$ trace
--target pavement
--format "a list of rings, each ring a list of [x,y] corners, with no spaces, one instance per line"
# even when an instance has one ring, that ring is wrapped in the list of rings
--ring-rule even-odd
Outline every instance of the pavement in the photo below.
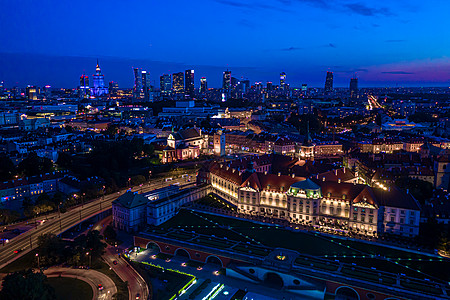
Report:
[[[37,246],[38,237],[43,234],[52,233],[57,235],[79,223],[103,211],[111,209],[111,203],[128,190],[123,191],[108,195],[92,201],[83,205],[80,205],[69,210],[63,214],[53,213],[46,216],[46,221],[37,226],[32,228],[9,240],[10,241],[0,247],[0,269],[30,251]],[[147,184],[141,186],[137,186],[130,189],[132,191],[147,192],[155,189],[160,188],[176,183],[182,184],[189,183],[183,178],[176,178],[167,182],[162,179],[158,179],[152,180]],[[19,250],[19,253],[14,253],[15,250]],[[193,173],[187,173],[192,175]]]
[[[117,289],[113,281],[106,275],[100,272],[90,269],[77,269],[56,267],[52,267],[44,271],[44,274],[49,277],[69,277],[74,278],[85,281],[92,287],[93,291],[93,300],[111,300],[113,295],[117,293]],[[100,283],[103,288],[101,291],[98,287]]]

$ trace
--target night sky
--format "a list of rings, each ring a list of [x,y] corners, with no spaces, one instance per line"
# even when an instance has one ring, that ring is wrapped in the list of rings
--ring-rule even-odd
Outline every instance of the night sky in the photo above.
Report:
[[[235,78],[247,77],[251,81],[272,81],[278,85],[280,71],[287,72],[287,81],[293,87],[306,83],[310,86],[323,86],[327,69],[334,72],[336,86],[348,86],[349,79],[356,73],[362,86],[450,86],[450,80],[450,1],[393,0],[389,1],[305,0],[264,0],[258,1],[218,0],[186,1],[122,0],[68,1],[0,0],[0,79],[5,81],[6,86],[33,84],[72,88],[77,86],[82,73],[93,75],[97,58],[107,81],[117,81],[120,87],[133,87],[133,66],[149,70],[152,78],[159,87],[159,77],[162,73],[183,71],[194,67],[197,87],[201,76],[207,76],[209,87],[220,87],[222,71],[229,68]]]

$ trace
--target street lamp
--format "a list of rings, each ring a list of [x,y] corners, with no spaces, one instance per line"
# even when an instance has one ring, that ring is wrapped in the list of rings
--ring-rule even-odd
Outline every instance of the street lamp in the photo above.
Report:
[[[89,269],[91,265],[91,256],[89,252],[86,252],[86,254],[89,258]]]
[[[40,262],[39,255],[37,252],[36,255],[38,263],[38,268],[40,271]]]

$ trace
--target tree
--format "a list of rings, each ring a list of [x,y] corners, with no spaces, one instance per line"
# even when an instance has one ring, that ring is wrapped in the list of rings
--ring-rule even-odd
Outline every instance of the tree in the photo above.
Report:
[[[1,157],[0,155],[0,181],[7,181],[13,178],[13,176],[16,174],[16,170],[14,165],[10,158],[2,155]]]
[[[11,273],[5,277],[2,284],[2,288],[0,292],[0,299],[7,300],[25,299],[28,300],[52,300],[56,299],[54,288],[48,284],[47,277],[41,273],[34,273],[31,269],[24,271]]]
[[[422,204],[433,195],[433,185],[429,182],[417,179],[413,179],[408,177],[404,177],[396,180],[395,183],[400,188],[409,190],[409,191],[414,197],[416,199]]]
[[[117,234],[114,228],[110,225],[109,225],[105,228],[104,233],[104,237],[109,240],[115,240],[117,236]]]
[[[26,159],[24,159],[20,164],[19,162],[18,168],[19,172],[26,176],[31,176],[38,175],[51,172],[53,168],[53,164],[50,159],[46,158],[39,157],[35,152],[31,152]]]
[[[49,266],[61,263],[61,262],[65,261],[64,252],[64,243],[60,238],[53,234],[45,234],[38,237],[38,241],[39,249],[38,253],[40,257],[40,262],[43,266],[47,265]]]
[[[89,252],[92,258],[95,259],[100,257],[103,253],[105,248],[106,248],[106,244],[102,242],[103,237],[101,236],[99,231],[95,230],[91,230],[93,231],[89,231],[86,235],[82,235],[76,238],[75,242],[77,249],[83,253]]]
[[[7,224],[12,223],[19,219],[20,215],[17,211],[6,209],[0,209],[0,224]]]

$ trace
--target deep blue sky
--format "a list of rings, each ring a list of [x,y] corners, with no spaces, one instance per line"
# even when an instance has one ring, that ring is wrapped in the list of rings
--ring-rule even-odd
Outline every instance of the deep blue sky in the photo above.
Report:
[[[335,71],[335,86],[348,86],[349,79],[356,72],[362,86],[418,86],[423,85],[450,86],[450,41],[448,37],[450,25],[450,1],[391,0],[387,1],[352,0],[262,0],[258,1],[220,0],[185,1],[124,0],[67,1],[59,0],[0,0],[0,78],[7,86],[32,84],[71,87],[77,86],[79,77],[84,71],[89,75],[94,73],[97,56],[107,81],[116,80],[121,87],[131,87],[133,83],[132,66],[150,70],[152,79],[159,83],[159,76],[164,72],[175,72],[190,68],[196,69],[196,86],[201,76],[206,76],[211,87],[220,86],[223,69],[229,68],[235,77],[248,77],[251,82],[268,80],[277,83],[280,71],[287,72],[287,82],[294,86],[306,83],[311,86],[323,86],[326,70]]]

